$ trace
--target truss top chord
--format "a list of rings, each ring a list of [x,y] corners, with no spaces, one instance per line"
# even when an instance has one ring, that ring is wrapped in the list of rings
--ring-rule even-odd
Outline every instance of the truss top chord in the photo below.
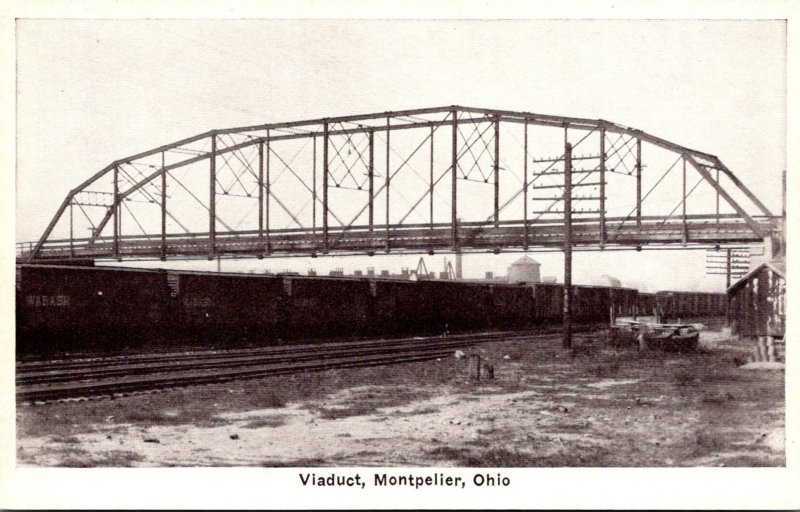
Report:
[[[462,173],[462,179],[495,184],[493,224],[503,223],[513,241],[515,226],[521,226],[521,215],[507,213],[517,206],[503,210],[524,193],[525,221],[528,214],[527,192],[538,189],[552,189],[555,195],[564,190],[564,186],[540,183],[537,177],[550,176],[555,184],[561,180],[567,158],[574,164],[585,159],[587,168],[569,168],[572,175],[586,175],[603,171],[631,175],[627,165],[632,145],[644,142],[675,155],[700,175],[700,183],[709,183],[737,214],[718,214],[714,217],[683,215],[683,228],[693,239],[694,247],[700,247],[699,240],[708,245],[716,244],[758,242],[771,229],[772,215],[734,176],[717,157],[669,142],[636,129],[606,121],[457,106],[440,107],[265,124],[209,131],[114,161],[70,190],[30,254],[29,260],[62,256],[58,252],[64,243],[56,240],[66,229],[66,222],[58,223],[69,215],[70,243],[77,241],[73,234],[82,232],[87,220],[95,229],[85,246],[74,250],[101,260],[109,255],[102,252],[110,246],[109,229],[114,224],[114,256],[132,257],[163,256],[160,243],[153,253],[147,241],[152,237],[171,241],[168,254],[178,257],[192,257],[209,250],[204,243],[216,254],[236,256],[250,251],[248,233],[237,228],[241,225],[255,225],[255,203],[246,203],[248,197],[266,201],[267,232],[275,235],[286,250],[294,255],[319,249],[319,242],[316,238],[317,202],[324,205],[326,237],[328,232],[327,219],[328,214],[342,226],[332,243],[336,253],[355,252],[365,246],[360,234],[367,229],[358,223],[366,205],[353,218],[341,219],[336,215],[337,208],[359,209],[360,205],[346,204],[359,193],[335,192],[336,201],[327,197],[329,187],[351,191],[365,190],[367,177],[381,177],[372,169],[366,174],[363,167],[371,167],[364,154],[366,143],[372,148],[372,136],[385,133],[387,161],[390,151],[399,156],[398,148],[413,147],[412,139],[420,133],[431,139],[431,179],[412,168],[419,159],[411,160],[420,148],[427,148],[426,139],[398,166],[384,171],[388,213],[389,209],[389,181],[403,168],[413,170],[425,183],[425,193],[431,196],[431,213],[434,209],[434,188],[442,179]],[[392,189],[396,202],[404,200],[413,207],[397,222],[391,225],[387,217],[387,249],[414,252],[422,243],[426,248],[435,246],[436,239],[422,240],[405,221],[423,199],[401,197],[406,192],[403,174]],[[139,203],[161,204],[161,219],[191,216],[205,216],[208,211],[209,233],[186,231],[190,242],[167,236],[166,227],[155,229],[156,209]],[[538,157],[528,151],[528,126],[551,130],[584,130],[574,145],[579,151],[562,154],[563,147],[543,145],[541,140],[534,140],[532,149],[553,155]],[[484,134],[502,122],[504,127],[512,123],[526,126],[524,153],[514,153],[513,145],[505,161],[500,157],[500,137]],[[441,126],[449,133],[449,126],[455,126],[451,165],[440,169],[442,176],[435,180],[434,173],[436,154],[433,148],[433,132]],[[499,207],[499,179],[493,180],[483,172],[484,150],[491,156],[490,140],[496,144],[493,166],[497,177],[508,176],[521,181]],[[672,224],[662,228],[651,223],[625,243],[675,243]],[[733,199],[713,176],[715,171],[727,174],[726,187],[736,187],[761,210],[767,220],[752,216]],[[306,159],[305,145],[316,141],[316,136],[325,138],[324,190],[322,200],[317,195],[320,189],[316,184],[317,153],[315,143],[312,161]],[[282,202],[279,196],[283,198],[294,191],[274,183],[284,171],[294,176],[309,193],[310,199]],[[281,161],[277,175],[267,183],[266,198],[262,177],[253,183],[251,178],[256,172],[255,157],[261,162],[266,157],[267,174],[271,155]],[[454,191],[452,201],[442,201],[441,210],[452,209],[452,225],[442,224],[437,228],[443,231],[452,227],[454,238],[467,249],[481,247],[482,240],[459,240],[456,236],[456,195]],[[472,201],[480,201],[484,192],[466,185],[468,196],[461,196],[462,211],[481,210]],[[293,232],[270,229],[270,210],[278,212],[277,222],[283,223],[283,217],[291,217],[298,227]],[[616,199],[616,192],[593,195],[597,190],[584,188],[585,196],[574,196],[568,189],[569,199],[577,201]],[[296,165],[293,158],[284,160],[278,153],[295,147],[282,141],[297,141],[299,160]],[[593,178],[594,182],[575,183],[573,187],[603,187],[610,182]],[[585,211],[576,209],[575,214],[605,213],[602,202],[598,210]],[[532,201],[564,201],[562,197],[534,197]],[[524,161],[524,182],[513,167]],[[465,171],[471,163],[470,156],[475,157],[477,172]],[[311,227],[305,210],[309,200],[312,205]],[[228,224],[234,215],[241,219],[232,230]],[[557,210],[544,210],[542,216],[564,214]],[[534,236],[526,232],[522,245],[527,246]],[[727,259],[737,265],[736,253],[727,252]],[[167,178],[176,195],[166,195]],[[399,131],[398,138],[390,137],[395,146],[389,146],[389,135]],[[666,218],[658,217],[662,225],[672,218],[672,212]],[[143,232],[136,238],[130,237],[137,227]],[[718,226],[716,233],[709,228],[715,218]],[[599,166],[604,158],[610,160],[608,168]],[[606,147],[606,137],[613,134],[610,146]],[[512,129],[505,141],[515,140]],[[646,167],[648,162],[637,162],[637,168]],[[96,210],[87,207],[96,207],[106,211],[98,215]],[[511,248],[516,247],[515,241],[504,242]],[[506,163],[512,157],[515,163],[510,168]],[[598,153],[594,152],[596,142],[601,143]],[[217,230],[217,225],[224,226],[228,231]],[[160,190],[157,184],[161,178],[164,184]],[[560,236],[557,230],[547,236]],[[543,224],[556,223],[546,218]],[[114,189],[110,191],[112,172]],[[435,226],[430,213],[430,227]],[[311,175],[312,187],[306,182]],[[236,211],[245,202],[247,207]],[[534,203],[542,207],[550,205]]]

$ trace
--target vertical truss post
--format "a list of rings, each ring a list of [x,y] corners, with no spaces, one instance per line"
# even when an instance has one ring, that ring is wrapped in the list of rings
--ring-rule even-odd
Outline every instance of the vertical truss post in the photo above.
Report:
[[[434,133],[435,131],[433,126],[430,127],[430,155],[429,178],[429,215],[430,223],[429,225],[431,245],[431,251],[433,251],[434,214]]]
[[[258,183],[258,233],[259,243],[261,247],[259,258],[263,257],[264,249],[264,141],[263,139],[258,142],[258,175],[257,179]]]
[[[328,217],[328,188],[329,160],[328,150],[329,140],[329,126],[327,121],[325,121],[323,127],[323,212],[323,227],[323,253],[327,253],[329,248]]]
[[[636,145],[636,218],[637,228],[641,229],[642,206],[641,191],[641,174],[642,170],[641,155],[641,138],[637,136]]]
[[[525,118],[523,126],[524,126],[524,148],[523,171],[523,220],[524,224],[523,229],[523,248],[526,252],[529,246],[528,207],[528,127],[528,118]]]
[[[212,132],[211,137],[210,171],[209,190],[209,228],[210,246],[208,259],[213,260],[216,249],[216,168],[216,132]]]
[[[687,184],[686,179],[686,160],[685,155],[682,159],[682,165],[683,169],[682,176],[682,207],[683,239],[683,243],[685,246],[688,242],[687,208],[687,201],[686,188]]]
[[[571,171],[572,173],[572,147],[570,143],[565,143],[564,168],[564,220],[565,224],[564,241],[564,260],[565,264],[564,273],[563,318],[563,340],[562,345],[564,349],[572,349],[572,212],[571,208],[572,182]]]
[[[73,218],[73,201],[70,197],[69,208],[69,219],[70,241],[70,253],[71,257],[74,257],[74,245],[73,240],[74,242]]]
[[[494,122],[494,199],[494,227],[499,229],[499,151],[500,121],[498,116],[496,116]]]
[[[457,138],[458,134],[457,129],[457,109],[452,109],[452,153],[451,157],[452,161],[451,166],[451,245],[452,249],[456,250],[458,246],[457,209],[457,175],[458,157],[457,150],[458,142]]]
[[[368,213],[369,235],[370,252],[371,254],[374,241],[374,130],[370,130],[368,134],[369,145],[368,168]]]
[[[265,161],[265,202],[265,209],[264,213],[265,217],[265,222],[266,250],[267,254],[271,253],[270,224],[270,199],[271,191],[270,176],[271,148],[270,150],[271,136],[270,132],[268,129],[266,138]]]
[[[165,154],[162,150],[161,155],[161,253],[160,257],[161,261],[165,261],[167,249],[166,240],[166,202],[167,198],[166,194],[167,186],[167,173],[165,167]]]
[[[386,166],[385,187],[386,191],[385,204],[386,205],[385,212],[385,250],[388,254],[390,250],[390,183],[391,176],[390,175],[390,118],[387,116],[386,123]]]
[[[606,194],[605,187],[606,158],[605,139],[606,137],[605,126],[600,126],[600,181],[600,208],[599,206],[600,214],[600,247],[604,248],[606,241],[606,233],[605,216],[606,212],[605,199]]]
[[[314,245],[314,255],[318,246],[316,236],[316,208],[317,196],[316,173],[316,165],[317,161],[316,152],[316,135],[313,135],[312,140],[312,237]]]
[[[119,188],[118,181],[119,169],[118,166],[114,168],[113,177],[113,210],[114,214],[113,249],[114,257],[119,259],[119,238],[121,225],[119,221],[120,213]],[[93,233],[93,238],[99,235],[99,233]]]
[[[720,228],[720,196],[718,188],[715,196],[716,206],[715,213],[716,211],[716,218],[717,230],[721,229]],[[717,168],[715,180],[718,186],[720,182],[720,172]]]
[[[121,239],[122,233],[122,217],[123,211],[122,209],[123,205],[122,201],[125,200],[121,197],[120,196],[118,215],[119,215],[118,220],[118,227],[120,239]],[[98,226],[97,233],[98,237],[99,236],[100,226]]]

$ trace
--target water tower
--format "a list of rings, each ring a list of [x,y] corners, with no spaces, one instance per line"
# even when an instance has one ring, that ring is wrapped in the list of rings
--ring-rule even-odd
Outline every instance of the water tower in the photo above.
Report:
[[[524,283],[528,284],[539,283],[541,282],[540,271],[541,264],[526,255],[512,263],[508,268],[507,273],[507,278],[509,283]]]

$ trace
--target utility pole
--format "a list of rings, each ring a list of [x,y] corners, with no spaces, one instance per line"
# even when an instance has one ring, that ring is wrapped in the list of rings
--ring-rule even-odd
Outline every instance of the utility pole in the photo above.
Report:
[[[217,137],[216,132],[212,132],[211,139],[211,152],[209,160],[210,167],[209,172],[210,177],[209,182],[209,250],[208,259],[212,260],[216,252],[216,166],[217,146],[216,142]]]
[[[572,349],[572,224],[571,195],[572,181],[571,177],[572,167],[571,157],[572,147],[570,143],[565,143],[564,168],[564,219],[565,223],[564,240],[564,261],[565,265],[564,272],[563,317],[563,340],[562,345],[564,349]]]
[[[726,291],[731,285],[731,249],[727,247],[726,252]]]

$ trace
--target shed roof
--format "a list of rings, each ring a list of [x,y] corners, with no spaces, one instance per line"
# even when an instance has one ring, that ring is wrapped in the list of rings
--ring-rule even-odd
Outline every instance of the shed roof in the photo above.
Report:
[[[770,269],[784,279],[786,278],[785,273],[786,266],[784,260],[773,260],[775,261],[766,262],[759,265],[748,273],[735,283],[730,286],[726,291],[726,293],[730,293],[739,287],[750,279],[763,268],[766,267]]]

